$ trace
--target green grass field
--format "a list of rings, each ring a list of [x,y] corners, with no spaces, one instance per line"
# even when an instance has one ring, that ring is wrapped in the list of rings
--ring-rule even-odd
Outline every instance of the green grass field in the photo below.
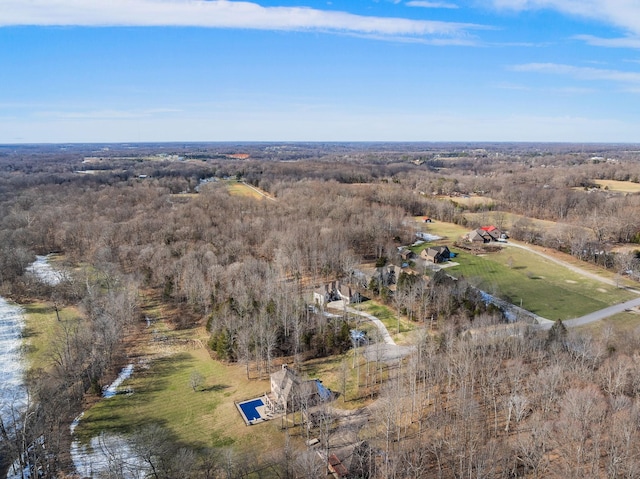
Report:
[[[228,185],[228,189],[230,194],[236,196],[240,196],[254,199],[261,200],[265,199],[265,197],[255,190],[242,183],[235,181],[229,181]]]
[[[59,323],[53,305],[40,302],[34,302],[23,305],[25,312],[25,327],[23,331],[23,337],[25,341],[23,348],[29,369],[45,369],[49,365],[57,343],[51,338],[61,338],[65,328],[73,329],[75,324],[80,318],[80,312],[75,307],[67,307],[59,309],[60,321]]]
[[[455,260],[460,266],[447,268],[447,272],[458,277],[463,276],[480,289],[507,300],[528,310],[548,319],[568,319],[580,316],[632,298],[633,294],[626,291],[579,275],[536,254],[517,248],[507,248],[500,252],[488,254],[484,256],[476,256],[454,249],[459,255]]]
[[[408,333],[414,330],[417,327],[406,318],[401,316],[399,324],[396,311],[389,307],[373,301],[367,301],[360,304],[360,310],[376,317],[383,323],[395,341],[401,342],[402,338]],[[400,329],[398,330],[398,325]]]
[[[281,447],[282,434],[275,434],[280,425],[279,421],[272,421],[252,426],[246,426],[233,402],[258,397],[269,389],[269,382],[262,380],[247,380],[243,365],[226,365],[211,359],[204,348],[179,351],[154,358],[146,368],[136,365],[132,377],[123,383],[122,388],[131,389],[133,394],[119,394],[114,397],[101,400],[88,410],[76,431],[80,440],[87,441],[105,429],[114,432],[128,433],[146,424],[157,423],[168,429],[174,438],[182,444],[196,448],[230,446],[244,450],[256,448],[265,449],[264,444],[274,447]],[[195,391],[191,388],[190,379],[193,371],[198,371],[204,378],[203,384]]]
[[[424,226],[420,229],[424,232],[440,236],[453,241],[464,235],[470,231],[470,229],[464,227],[456,224],[438,221],[435,221],[431,223],[424,223],[423,216],[413,218]]]

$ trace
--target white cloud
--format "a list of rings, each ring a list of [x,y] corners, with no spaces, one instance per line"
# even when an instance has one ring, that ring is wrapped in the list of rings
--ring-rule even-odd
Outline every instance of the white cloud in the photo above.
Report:
[[[534,9],[553,9],[570,15],[593,19],[619,27],[636,35],[640,35],[640,3],[636,0],[492,0],[495,7],[520,11]]]
[[[0,0],[0,26],[24,25],[39,26],[137,26],[145,27],[162,26],[185,26],[209,28],[230,28],[272,30],[307,30],[340,32],[369,35],[422,37],[426,36],[449,37],[455,39],[468,35],[468,29],[484,28],[478,25],[388,17],[365,16],[339,11],[330,11],[304,7],[265,7],[253,2],[219,0],[6,0]]]
[[[636,36],[630,36],[618,38],[603,38],[590,35],[577,35],[573,37],[593,46],[621,48],[629,48],[640,49],[640,37]]]
[[[536,72],[570,76],[577,79],[584,80],[601,80],[632,84],[640,84],[640,73],[617,70],[592,68],[593,67],[578,67],[564,64],[546,63],[530,63],[526,64],[516,65],[511,67],[512,70],[522,72]]]
[[[162,108],[153,108],[155,109],[133,110],[115,110],[111,109],[79,111],[48,110],[35,112],[34,115],[41,118],[64,120],[82,120],[86,119],[97,120],[128,119],[135,119],[150,118],[164,114],[177,113],[183,111],[178,109]]]
[[[431,1],[417,0],[407,1],[406,5],[412,7],[432,8],[453,9],[459,9],[458,5],[451,3],[445,2]]]

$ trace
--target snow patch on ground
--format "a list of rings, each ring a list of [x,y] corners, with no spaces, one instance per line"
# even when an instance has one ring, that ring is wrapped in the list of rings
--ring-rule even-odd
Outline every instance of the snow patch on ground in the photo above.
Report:
[[[26,268],[26,272],[30,273],[43,282],[49,285],[54,286],[67,279],[66,273],[54,269],[49,262],[50,255],[37,255],[34,262]]]
[[[148,465],[137,455],[126,438],[120,435],[103,432],[100,436],[93,437],[88,445],[82,444],[74,437],[70,452],[77,474],[83,477],[119,477],[125,479],[141,479],[148,476]],[[103,391],[103,398],[110,398],[116,395],[122,382],[131,377],[134,369],[133,364],[128,364],[120,373],[114,382]],[[73,435],[84,414],[84,412],[71,423],[70,430]]]
[[[127,379],[132,375],[134,367],[132,363],[124,367],[114,382],[106,388],[103,392],[103,398],[109,398],[115,396],[117,392],[118,387]]]
[[[431,234],[429,233],[419,232],[415,234],[418,238],[426,242],[431,242],[436,241],[442,239],[442,237],[437,235]]]
[[[81,477],[117,477],[125,479],[142,479],[148,476],[148,466],[136,454],[127,439],[120,435],[104,433],[92,439],[89,445],[83,445],[74,439],[71,446],[71,455],[77,474]]]
[[[22,343],[22,332],[24,325],[23,309],[19,306],[10,303],[0,297],[0,413],[8,407],[15,404],[15,398],[26,397],[26,393],[23,386],[23,368],[21,351]]]

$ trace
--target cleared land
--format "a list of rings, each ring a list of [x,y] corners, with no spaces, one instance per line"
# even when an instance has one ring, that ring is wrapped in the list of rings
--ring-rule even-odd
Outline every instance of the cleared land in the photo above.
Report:
[[[446,269],[449,273],[457,277],[464,276],[480,289],[504,299],[548,319],[571,319],[636,297],[633,293],[585,277],[531,252],[517,248],[507,248],[499,252],[477,256],[455,249],[460,254],[456,260],[460,265]]]
[[[250,186],[244,183],[235,181],[230,181],[228,185],[229,193],[232,195],[245,197],[260,200],[264,199],[269,197],[265,193],[261,193],[258,189]]]
[[[131,390],[133,394],[119,394],[112,398],[101,400],[87,411],[76,432],[81,440],[87,441],[104,430],[128,433],[146,424],[156,423],[165,427],[182,444],[197,448],[208,447],[234,446],[247,451],[253,448],[264,450],[264,444],[270,444],[275,448],[280,447],[281,435],[275,434],[279,421],[274,421],[258,426],[245,426],[233,402],[259,396],[269,388],[269,381],[247,380],[243,365],[225,365],[212,359],[204,348],[185,345],[177,347],[174,342],[164,353],[143,362],[136,363],[132,377],[123,383],[122,389]],[[205,382],[194,391],[190,384],[191,375],[196,371],[202,375]]]
[[[362,311],[377,317],[385,326],[395,341],[399,344],[407,344],[407,334],[416,329],[416,325],[410,322],[406,317],[401,316],[399,321],[396,312],[389,307],[373,301],[368,301],[363,303],[362,303],[359,309]]]
[[[463,214],[468,221],[485,225],[495,225],[505,230],[509,230],[517,221],[522,220],[528,221],[532,226],[543,231],[548,231],[554,228],[558,227],[558,223],[551,221],[531,218],[516,214],[499,211],[488,211],[486,212],[468,213]]]
[[[594,183],[598,184],[601,188],[605,188],[610,191],[628,193],[640,193],[640,183],[637,183],[629,181],[605,180],[593,180]]]
[[[462,226],[451,223],[436,221],[429,223],[424,223],[424,216],[418,216],[413,218],[424,226],[420,229],[424,232],[440,236],[451,241],[453,241],[457,239],[470,231],[470,229]]]
[[[65,327],[72,330],[81,317],[79,311],[74,307],[66,307],[59,310],[60,321],[58,321],[54,307],[50,304],[39,302],[34,302],[23,305],[25,312],[25,327],[23,331],[23,337],[26,341],[24,347],[27,363],[30,369],[41,369],[51,362],[51,358],[57,347],[61,346]],[[52,338],[60,338],[59,341],[52,340]]]
[[[453,202],[457,204],[463,205],[469,207],[473,207],[483,205],[492,205],[496,202],[492,198],[483,196],[473,195],[469,196],[448,196],[438,197],[444,200],[448,200]]]

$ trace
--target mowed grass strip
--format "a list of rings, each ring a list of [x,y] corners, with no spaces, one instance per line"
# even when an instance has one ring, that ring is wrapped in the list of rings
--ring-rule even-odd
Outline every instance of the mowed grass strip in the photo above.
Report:
[[[131,390],[132,394],[119,394],[114,397],[101,400],[87,411],[76,431],[79,438],[86,442],[104,430],[129,434],[145,424],[156,423],[168,429],[174,438],[182,444],[193,448],[231,446],[240,450],[269,450],[282,447],[282,435],[277,433],[280,423],[276,420],[252,426],[246,426],[233,402],[258,397],[269,389],[269,381],[247,380],[244,368],[240,365],[226,365],[211,359],[205,348],[186,349],[157,357],[149,362],[147,368],[136,364],[132,377],[121,385],[120,390]],[[195,392],[191,386],[191,376],[196,370],[205,379]]]
[[[230,195],[245,197],[260,200],[264,199],[265,197],[257,191],[251,188],[245,184],[235,181],[230,181],[228,185],[228,190]]]
[[[546,318],[554,320],[574,318],[635,297],[632,293],[592,279],[584,277],[529,251],[508,247],[497,253],[492,253],[482,256],[475,256],[463,251],[454,250],[460,254],[456,259],[460,266],[447,268],[447,272],[457,277],[464,276],[480,289],[497,296]]]

